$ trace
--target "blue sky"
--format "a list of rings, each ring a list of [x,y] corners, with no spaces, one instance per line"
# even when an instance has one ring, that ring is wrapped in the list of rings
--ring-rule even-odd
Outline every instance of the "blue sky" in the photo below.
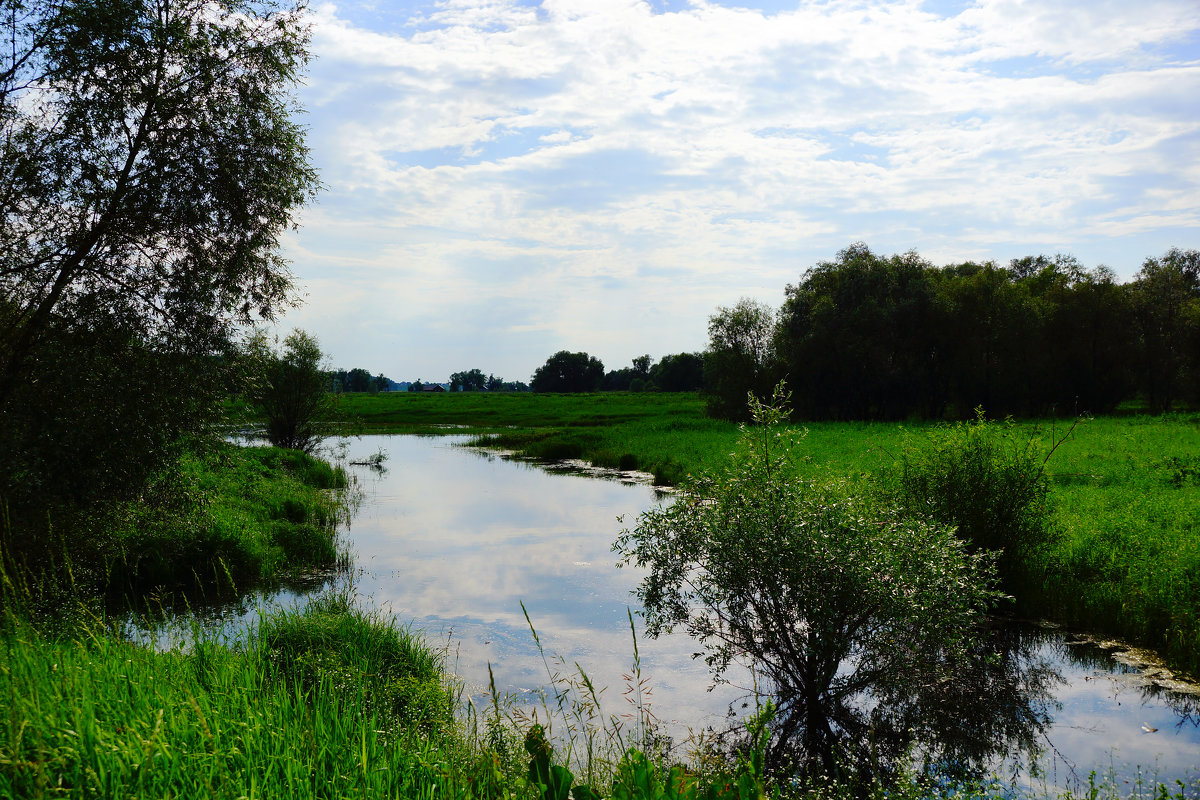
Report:
[[[455,0],[399,3],[346,1],[312,6],[313,60],[298,98],[325,190],[284,243],[305,302],[284,316],[280,330],[301,327],[317,335],[335,367],[360,366],[396,379],[446,380],[450,372],[472,368],[523,381],[557,349],[586,350],[614,369],[645,352],[653,356],[704,349],[708,316],[746,295],[777,307],[804,270],[858,240],[885,254],[914,249],[937,264],[1064,252],[1129,279],[1144,259],[1172,247],[1200,248],[1200,5],[1193,0],[947,0],[720,3],[677,0]]]

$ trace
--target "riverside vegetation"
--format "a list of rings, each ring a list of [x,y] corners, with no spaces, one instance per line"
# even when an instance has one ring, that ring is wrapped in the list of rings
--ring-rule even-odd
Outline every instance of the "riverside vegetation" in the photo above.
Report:
[[[89,587],[9,561],[0,660],[0,692],[9,707],[0,758],[0,797],[164,796],[419,797],[635,798],[805,796],[995,796],[988,784],[947,786],[923,779],[918,764],[864,784],[815,774],[805,783],[772,780],[767,766],[775,718],[769,709],[751,719],[743,745],[730,760],[701,749],[687,765],[675,764],[637,731],[618,732],[619,720],[603,715],[585,675],[563,690],[554,675],[555,697],[537,723],[560,719],[552,736],[494,698],[493,706],[460,714],[459,696],[436,649],[384,617],[361,609],[345,595],[327,596],[303,610],[266,614],[252,635],[234,642],[197,626],[187,642],[161,653],[124,640],[89,600]],[[685,476],[724,462],[739,440],[737,427],[704,419],[699,398],[645,394],[545,398],[539,395],[462,397],[401,395],[343,398],[344,405],[372,425],[367,401],[394,426],[411,407],[415,424],[428,431],[485,419],[484,429],[551,445],[560,434],[579,457],[598,443],[610,454],[635,455],[648,442]],[[283,498],[307,483],[313,502],[303,513],[306,522],[330,538],[341,500],[323,486],[338,486],[339,472],[292,451],[215,448],[189,458],[181,471],[206,501],[197,504],[195,531],[270,530],[302,512]],[[848,476],[848,492],[878,465],[896,462],[905,432],[877,425],[810,429],[792,468],[813,477]],[[1133,787],[1099,781],[1092,796],[1188,796],[1189,787],[1157,784]],[[241,575],[279,576],[288,559],[275,557],[268,541],[246,548],[265,557],[246,560]],[[1163,483],[1170,491],[1190,491],[1186,462],[1168,461]],[[49,600],[57,610],[81,606],[87,611],[64,623],[30,611]],[[1104,480],[1050,477],[1054,496],[1073,487],[1104,487]],[[1176,419],[1146,423],[1167,428],[1159,445],[1195,421]],[[504,428],[520,412],[524,423],[556,424],[554,430]],[[179,575],[214,586],[187,558]],[[1099,475],[1105,447],[1093,454],[1089,475]],[[1030,430],[988,427],[1003,438]],[[888,449],[870,449],[866,443],[874,434]],[[685,467],[679,453],[700,454]],[[56,578],[49,593],[37,578]],[[273,476],[284,478],[283,486],[268,489]],[[1183,458],[1166,449],[1156,459]],[[672,447],[682,438],[692,449]]]
[[[1016,613],[1042,617],[1123,638],[1158,651],[1176,668],[1200,674],[1200,461],[1200,413],[1182,412],[1162,415],[1127,413],[1087,419],[1074,426],[1060,420],[972,423],[815,422],[799,426],[806,432],[794,468],[798,476],[846,478],[864,490],[901,491],[904,459],[926,459],[928,470],[938,470],[937,453],[954,443],[967,448],[984,446],[1041,463],[1053,446],[1066,436],[1044,465],[1044,497],[1037,502],[1048,535],[1041,541],[1029,540],[1005,581]],[[738,425],[706,416],[704,399],[697,394],[611,393],[574,395],[486,394],[410,395],[408,394],[345,395],[342,405],[371,431],[426,433],[477,432],[474,443],[538,459],[581,459],[600,466],[650,472],[658,485],[674,485],[701,471],[717,468],[736,446]]]

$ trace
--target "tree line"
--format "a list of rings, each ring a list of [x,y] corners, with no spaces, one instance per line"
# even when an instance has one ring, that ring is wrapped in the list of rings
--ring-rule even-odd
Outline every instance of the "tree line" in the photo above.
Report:
[[[392,381],[383,374],[373,375],[367,370],[362,368],[353,368],[349,370],[339,369],[328,373],[330,384],[333,391],[338,393],[345,392],[368,392],[372,393],[391,390]]]
[[[763,399],[782,377],[791,389],[796,417],[810,419],[969,418],[978,407],[992,416],[1064,415],[1111,412],[1122,402],[1141,397],[1154,413],[1200,403],[1200,251],[1172,248],[1160,257],[1147,258],[1131,282],[1121,283],[1108,267],[1084,268],[1072,255],[1032,256],[1012,260],[1007,266],[972,261],[938,267],[912,251],[884,257],[858,242],[805,272],[797,284],[786,286],[784,303],[778,311],[748,298],[718,310],[709,320],[709,347],[704,356],[704,386],[710,414],[731,419],[745,419],[747,391]]]
[[[549,357],[545,364],[535,370],[529,385],[536,392],[652,391],[679,392],[700,390],[703,380],[704,357],[698,353],[683,353],[665,356],[656,364],[648,353],[632,359],[632,366],[605,372],[603,362],[585,352],[573,352],[562,350]]]

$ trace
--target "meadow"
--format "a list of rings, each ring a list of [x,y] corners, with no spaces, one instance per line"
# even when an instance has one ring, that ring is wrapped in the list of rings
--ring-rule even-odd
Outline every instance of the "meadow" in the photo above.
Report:
[[[542,723],[558,713],[560,730],[575,725],[585,740],[550,743],[527,717],[516,718],[498,696],[488,708],[465,707],[443,652],[384,614],[366,609],[349,592],[326,594],[302,609],[267,612],[250,633],[235,639],[199,624],[163,650],[127,640],[118,618],[107,618],[95,594],[118,584],[134,596],[150,586],[198,583],[208,588],[274,581],[339,558],[334,523],[347,512],[342,471],[298,454],[269,448],[232,449],[223,445],[190,455],[181,472],[192,504],[173,520],[127,518],[111,532],[108,583],[87,582],[69,565],[0,564],[0,691],[7,709],[0,732],[0,797],[261,797],[658,798],[865,797],[1004,797],[1003,785],[941,786],[913,773],[886,787],[773,785],[763,770],[761,739],[730,762],[702,752],[664,756],[613,737],[593,714],[586,678],[579,680],[568,708],[543,707]],[[1180,665],[1196,665],[1200,519],[1200,417],[1114,417],[1084,421],[1073,429],[1048,461],[1057,538],[1016,610],[1148,643]],[[547,459],[583,458],[605,466],[645,469],[661,484],[675,484],[727,457],[739,433],[736,425],[707,418],[697,395],[614,394],[592,395],[347,395],[341,401],[366,432],[475,433],[474,443]],[[797,474],[845,479],[868,492],[930,426],[871,423],[807,424]],[[1086,797],[1192,797],[1194,784],[1136,783],[1099,775]],[[1014,423],[1012,436],[1059,442],[1071,426],[1059,420]]]
[[[1010,611],[1120,638],[1156,650],[1175,668],[1200,675],[1200,413],[1133,414],[1072,420],[1022,420],[1010,424],[1014,441],[1032,438],[1048,450],[1058,443],[1044,467],[1051,482],[1053,542],[1025,570],[1037,579],[1025,582]],[[342,409],[360,421],[365,432],[476,433],[475,443],[543,460],[583,459],[600,466],[649,472],[660,485],[678,485],[690,473],[716,465],[734,448],[739,426],[704,416],[704,401],[696,394],[417,394],[343,395]],[[798,473],[860,481],[866,492],[936,423],[820,422],[799,425],[805,431]]]

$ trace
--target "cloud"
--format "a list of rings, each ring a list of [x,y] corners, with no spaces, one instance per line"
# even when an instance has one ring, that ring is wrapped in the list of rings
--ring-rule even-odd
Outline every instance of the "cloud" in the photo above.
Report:
[[[705,2],[662,6],[628,0],[545,0],[541,3],[451,1],[413,5],[386,19],[365,6],[325,4],[313,11],[315,61],[300,100],[309,108],[310,142],[328,190],[290,246],[299,276],[314,278],[308,308],[296,318],[328,331],[340,358],[380,358],[369,344],[342,336],[338,320],[356,312],[326,281],[361,281],[374,302],[420,306],[423,319],[454,315],[500,370],[521,376],[561,346],[597,352],[614,367],[640,352],[660,354],[703,347],[707,314],[747,293],[778,304],[784,283],[857,238],[882,251],[935,247],[926,256],[1011,258],[1053,242],[1088,261],[1103,252],[1127,276],[1142,258],[1175,243],[1200,208],[1200,122],[1190,99],[1200,95],[1200,8],[1186,0],[1143,3],[985,0],[946,10],[933,3],[850,0],[754,8]],[[467,339],[458,364],[413,360],[378,365],[406,375],[409,363],[427,376],[478,362]],[[463,304],[532,315],[517,322],[454,313]],[[419,342],[424,332],[397,319],[399,336]]]

